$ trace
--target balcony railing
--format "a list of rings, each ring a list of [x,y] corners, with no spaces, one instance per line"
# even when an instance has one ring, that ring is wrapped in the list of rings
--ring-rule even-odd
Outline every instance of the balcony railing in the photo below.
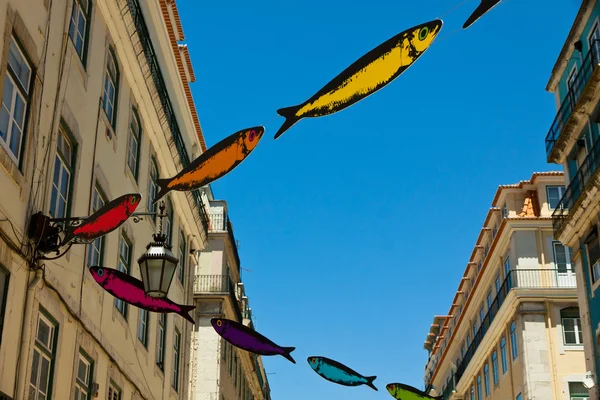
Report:
[[[588,185],[597,171],[600,164],[600,140],[597,140],[594,144],[567,188],[552,216],[553,222],[554,237],[558,238],[562,232],[568,220],[569,212],[573,214],[577,202],[581,195]]]
[[[162,74],[145,20],[138,0],[127,0],[128,7],[135,26],[148,67],[151,76],[155,86],[163,109],[164,115],[173,137],[173,141],[177,150],[181,163],[184,168],[190,164],[190,160],[186,150],[182,136],[167,89],[164,78]],[[205,230],[208,231],[208,218],[205,206],[199,190],[195,190],[191,194],[193,200],[196,216],[200,221]]]
[[[509,272],[498,292],[481,324],[462,360],[457,367],[455,375],[455,382],[458,383],[476,352],[499,310],[511,289],[516,288],[548,289],[551,288],[576,288],[575,273],[567,270],[547,269],[535,269],[531,270],[517,269]]]
[[[600,61],[600,40],[595,40],[590,43],[591,49],[583,60],[582,64],[563,101],[550,128],[545,140],[547,157],[549,158],[563,130],[576,107],[578,101],[586,85],[590,79],[594,70]]]
[[[209,232],[227,232],[233,249],[234,256],[235,256],[238,268],[239,268],[240,264],[240,259],[237,247],[237,243],[235,239],[231,222],[229,218],[228,213],[223,212],[221,213],[210,213],[210,221]]]
[[[238,302],[234,285],[228,275],[196,275],[194,285],[194,294],[220,294],[229,296],[237,318],[240,323],[242,322],[242,313]]]

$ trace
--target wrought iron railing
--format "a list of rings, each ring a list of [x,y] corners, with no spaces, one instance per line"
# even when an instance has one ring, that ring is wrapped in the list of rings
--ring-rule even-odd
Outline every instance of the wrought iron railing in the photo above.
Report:
[[[127,0],[131,16],[133,20],[148,67],[164,112],[164,116],[170,129],[181,163],[184,168],[190,164],[190,160],[184,144],[182,136],[167,89],[158,61],[144,17],[138,0]],[[208,231],[208,218],[205,205],[203,201],[199,190],[194,190],[192,193],[195,211],[205,230]]]
[[[237,318],[240,323],[242,322],[242,314],[235,290],[234,284],[228,275],[196,275],[194,285],[194,293],[199,294],[220,294],[229,295],[233,307]]]
[[[455,375],[455,381],[457,385],[473,357],[503,303],[511,289],[516,288],[538,288],[542,289],[557,288],[575,288],[576,285],[574,272],[570,272],[566,270],[548,269],[533,269],[531,270],[519,269],[509,271],[509,272],[491,305],[480,326],[462,360],[457,367]]]
[[[212,232],[227,232],[232,246],[237,268],[241,267],[240,266],[240,259],[236,241],[234,236],[233,229],[228,213],[224,212],[220,213],[211,213],[209,216],[210,220],[209,231]]]
[[[573,213],[576,204],[581,195],[588,185],[597,171],[600,164],[600,140],[596,140],[590,151],[582,163],[563,195],[552,215],[553,223],[554,237],[558,237],[562,232],[567,221],[569,213]]]
[[[564,99],[560,107],[550,128],[545,140],[547,157],[549,157],[553,150],[555,145],[574,110],[586,84],[588,82],[600,60],[600,40],[595,40],[590,43],[591,48],[583,60],[582,64]]]

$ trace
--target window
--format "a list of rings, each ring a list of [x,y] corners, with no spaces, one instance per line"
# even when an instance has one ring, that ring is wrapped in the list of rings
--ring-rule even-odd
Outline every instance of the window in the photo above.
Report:
[[[173,216],[173,208],[171,200],[167,198],[166,203],[165,213],[167,214],[167,218],[164,221],[164,228],[163,232],[167,237],[166,242],[170,244],[172,243]]]
[[[0,265],[0,345],[2,342],[2,336],[4,321],[5,312],[8,295],[9,280],[10,276],[8,272]]]
[[[238,364],[237,353],[234,357],[234,386],[237,387],[238,366]]]
[[[28,106],[30,100],[32,79],[32,69],[25,56],[19,47],[13,36],[10,41],[8,57],[8,61],[7,72],[5,77],[2,101],[0,109],[0,142],[7,151],[15,163],[19,164],[24,140],[24,136]]]
[[[222,344],[222,359],[225,360],[227,359],[227,343],[224,339],[220,339]]]
[[[470,334],[467,334],[467,347],[470,347],[471,343],[471,341]]]
[[[497,226],[494,226],[492,232],[492,240],[496,237],[498,229]]]
[[[513,321],[510,326],[510,330],[511,346],[512,359],[514,360],[517,358],[518,354],[518,346],[516,332],[516,323],[517,322]]]
[[[470,398],[471,400],[475,400],[475,395],[474,386],[471,386],[470,394]]]
[[[493,379],[494,385],[497,385],[499,381],[498,366],[498,364],[497,351],[494,351],[492,355],[492,369]]]
[[[556,267],[558,273],[566,273],[571,270],[570,256],[568,247],[563,246],[560,242],[554,240],[553,244],[554,260]]]
[[[561,199],[564,194],[565,190],[565,186],[547,186],[546,188],[548,204],[550,210],[553,210],[557,208]],[[562,208],[561,204],[560,208]]]
[[[136,181],[138,177],[139,163],[140,146],[141,136],[141,125],[140,121],[139,116],[135,107],[132,107],[129,130],[129,139],[127,155],[127,164]]]
[[[481,375],[478,374],[477,377],[477,396],[478,400],[483,400],[482,394],[481,381]]]
[[[51,374],[53,368],[57,339],[58,324],[50,320],[41,309],[38,316],[36,336],[32,359],[31,375],[30,379],[29,388],[28,400],[46,400],[51,394],[52,377]]]
[[[93,363],[91,359],[80,349],[76,375],[75,385],[74,392],[74,400],[90,400],[91,385],[92,383],[91,379],[93,370]]]
[[[466,346],[464,341],[463,341],[461,349],[461,355],[463,359],[464,359],[466,352]]]
[[[108,395],[108,400],[121,400],[121,389],[117,387],[114,383],[111,382],[109,386]]]
[[[482,326],[485,319],[485,306],[482,304],[479,314],[481,323]]]
[[[164,371],[164,355],[166,335],[166,314],[162,313],[158,313],[158,324],[157,347],[157,351],[156,362],[160,369]]]
[[[89,30],[88,26],[88,22],[90,19],[90,14],[91,8],[88,0],[76,0],[74,1],[69,30],[69,35],[75,47],[77,53],[84,64],[85,56],[87,50]]]
[[[597,233],[595,230],[586,238],[585,242],[588,251],[589,265],[591,265],[591,272],[593,284],[600,278],[600,247]]]
[[[87,259],[88,267],[102,265],[103,260],[104,236],[103,236],[96,239],[88,245],[88,252]],[[96,185],[94,191],[93,196],[92,213],[96,211],[105,205],[106,199],[98,185]]]
[[[500,293],[501,285],[501,278],[499,273],[495,281],[495,286],[496,294],[498,295]]]
[[[187,256],[186,252],[186,238],[183,230],[180,230],[179,235],[179,262],[177,266],[177,274],[178,278],[183,286],[184,280],[184,274]]]
[[[484,367],[484,381],[485,393],[486,397],[489,396],[490,392],[489,375],[489,367],[487,363],[486,363]]]
[[[489,248],[490,248],[489,244],[486,244],[484,252],[484,259],[486,258],[489,253]]]
[[[508,217],[508,210],[507,205],[505,202],[502,208],[502,217],[503,219]]]
[[[180,357],[181,335],[175,327],[175,332],[173,348],[173,366],[171,384],[175,391],[178,391],[179,387],[179,377]]]
[[[138,338],[145,347],[147,347],[148,335],[148,311],[144,309],[139,309],[138,317],[138,321],[137,334]]]
[[[502,336],[500,348],[501,346],[501,353],[502,371],[504,375],[507,372],[508,368],[507,360],[506,347],[506,340],[504,336],[503,338]]]
[[[475,317],[473,321],[473,327],[472,325],[473,333],[473,339],[476,340],[476,337],[478,328],[478,324],[477,317]]]
[[[589,400],[589,393],[588,389],[586,389],[582,382],[569,382],[569,399],[572,400]]]
[[[119,73],[118,65],[115,54],[112,48],[109,48],[108,54],[108,58],[106,66],[102,102],[102,106],[111,126],[114,130],[116,123],[116,115],[118,91]]]
[[[157,212],[157,205],[152,203],[157,196],[158,190],[158,169],[156,161],[152,156],[150,163],[149,183],[148,188],[148,200],[147,209],[151,212]]]
[[[579,313],[579,309],[576,307],[570,307],[561,310],[561,316],[563,332],[563,339],[565,345],[583,345],[582,331],[581,326],[581,322]]]
[[[492,295],[492,291],[490,290],[487,295],[487,305],[488,311],[490,311],[492,307],[493,299]]]
[[[482,268],[482,263],[483,262],[479,261],[477,269],[477,274],[479,274]]]
[[[71,194],[71,190],[73,179],[73,171],[75,160],[74,151],[74,147],[70,140],[66,130],[66,126],[62,123],[59,128],[57,142],[57,152],[54,166],[53,181],[51,194],[50,215],[54,218],[64,218],[68,217]]]
[[[130,267],[131,261],[131,245],[125,237],[126,236],[121,235],[119,242],[119,251],[118,270],[126,274],[129,274]],[[125,319],[127,319],[128,304],[120,299],[115,298],[115,306]]]
[[[516,396],[516,400],[522,400],[522,394],[520,393]]]
[[[504,271],[505,275],[506,289],[509,290],[512,288],[512,279],[511,272],[510,257],[506,256],[504,264]]]

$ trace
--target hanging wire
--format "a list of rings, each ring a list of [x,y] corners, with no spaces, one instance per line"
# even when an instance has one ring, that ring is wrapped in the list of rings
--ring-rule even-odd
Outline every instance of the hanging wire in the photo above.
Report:
[[[437,18],[437,19],[441,19],[445,17],[447,15],[453,12],[457,9],[461,7],[472,0],[463,0],[463,1],[450,9],[438,17]]]

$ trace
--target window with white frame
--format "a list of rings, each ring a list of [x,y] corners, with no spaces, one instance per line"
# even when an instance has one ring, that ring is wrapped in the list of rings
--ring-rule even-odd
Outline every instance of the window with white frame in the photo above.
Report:
[[[565,190],[565,186],[547,186],[546,189],[548,204],[550,210],[556,209],[559,205],[561,199],[564,194]]]
[[[116,123],[116,115],[118,91],[119,71],[117,60],[112,48],[109,48],[105,73],[105,77],[102,100],[102,106],[112,128],[114,128]]]
[[[518,343],[516,333],[516,321],[513,321],[510,326],[510,330],[511,348],[512,359],[515,360],[518,356]]]
[[[580,315],[578,307],[570,307],[560,310],[563,332],[563,340],[565,345],[583,345],[583,339],[581,325]]]
[[[569,382],[569,399],[572,400],[589,400],[589,393],[588,389],[584,386],[583,382]]]
[[[68,213],[71,189],[73,178],[74,160],[74,146],[69,138],[65,124],[61,124],[59,128],[57,140],[57,151],[54,166],[53,180],[51,193],[50,214],[53,218],[66,218]]]
[[[166,319],[166,314],[162,313],[158,313],[158,326],[157,345],[157,349],[156,362],[160,369],[164,371],[164,361],[166,338],[166,326],[167,328]]]
[[[157,195],[158,191],[158,167],[156,161],[154,157],[152,157],[150,163],[149,179],[148,190],[148,200],[147,209],[151,212],[157,212],[157,205],[153,203]]]
[[[36,335],[32,358],[31,371],[29,386],[28,400],[44,400],[51,396],[51,391],[52,379],[51,372],[53,368],[58,327],[58,324],[52,321],[40,310],[38,315]]]
[[[140,146],[141,138],[141,125],[140,121],[139,116],[135,107],[132,107],[129,130],[129,138],[127,154],[127,165],[137,182],[138,175],[139,161]]]
[[[89,0],[75,0],[73,6],[70,23],[69,31],[69,35],[74,45],[76,51],[83,63],[84,62],[86,50],[87,52],[88,36],[89,32],[88,27],[90,16],[91,6]]]
[[[122,234],[119,240],[119,249],[118,270],[123,273],[129,274],[131,262],[131,245],[127,238]],[[122,300],[115,298],[115,306],[124,318],[127,318],[128,304]]]
[[[0,143],[7,151],[12,160],[19,166],[23,146],[27,112],[31,94],[32,78],[32,69],[24,53],[19,46],[15,38],[11,37],[9,45],[7,72],[5,76],[2,103],[0,109]]]
[[[553,247],[554,259],[556,267],[558,273],[566,273],[571,271],[571,267],[570,254],[569,248],[565,246],[561,243],[557,241],[553,241]]]
[[[139,309],[138,316],[137,336],[141,343],[146,347],[148,342],[148,311],[144,309]]]
[[[87,262],[88,266],[97,266],[102,264],[102,258],[103,254],[104,242],[105,237],[103,236],[96,239],[88,245],[88,249]],[[99,186],[96,183],[94,190],[93,196],[92,213],[95,212],[106,204],[106,198],[103,193]]]
[[[112,382],[111,382],[109,386],[108,395],[108,400],[121,400],[122,394],[121,389],[116,385]]]
[[[75,383],[74,394],[74,400],[89,400],[91,391],[91,381],[93,369],[93,361],[80,349],[77,367]]]
[[[177,392],[179,388],[179,374],[180,362],[181,340],[181,335],[175,327],[175,333],[173,347],[173,368],[171,378],[171,385]]]

